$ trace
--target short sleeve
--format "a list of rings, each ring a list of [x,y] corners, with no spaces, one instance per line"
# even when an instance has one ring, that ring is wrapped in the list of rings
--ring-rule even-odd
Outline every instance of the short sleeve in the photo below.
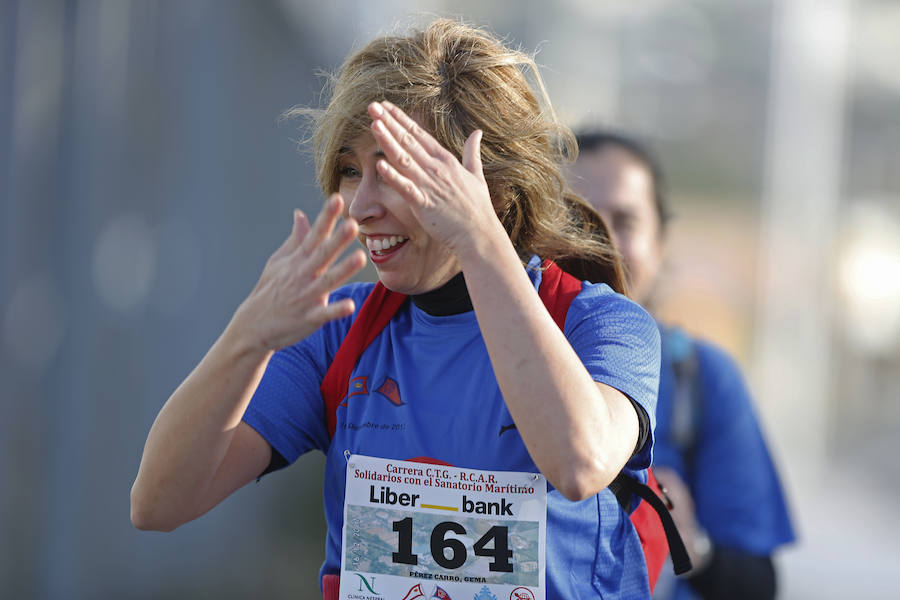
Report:
[[[328,323],[304,340],[274,353],[243,417],[243,421],[255,429],[289,464],[308,451],[316,449],[326,452],[330,442],[320,388],[322,380],[355,315]],[[355,284],[339,289],[331,295],[330,302],[346,298],[354,299],[357,312],[371,288],[371,284]]]
[[[657,325],[650,315],[637,304],[603,284],[585,283],[581,292],[570,305],[565,326],[565,335],[594,380],[615,388],[633,400],[645,410],[650,420],[650,435],[646,443],[627,463],[626,468],[634,470],[647,469],[651,462],[660,366],[660,338]]]
[[[324,407],[319,389],[319,383],[324,374],[310,349],[317,344],[310,337],[302,342],[276,352],[269,361],[263,377],[242,419],[261,434],[277,452],[283,456],[288,463],[294,462],[299,456],[312,449],[326,450],[328,443],[328,434],[325,425]]]

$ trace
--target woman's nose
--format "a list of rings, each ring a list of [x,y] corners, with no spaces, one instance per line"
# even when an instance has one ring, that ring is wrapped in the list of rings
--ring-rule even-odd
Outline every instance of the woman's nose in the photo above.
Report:
[[[380,182],[377,177],[363,176],[358,185],[352,194],[352,198],[345,197],[345,201],[348,202],[348,213],[350,217],[361,223],[367,220],[376,219],[384,215],[385,209],[380,200]]]

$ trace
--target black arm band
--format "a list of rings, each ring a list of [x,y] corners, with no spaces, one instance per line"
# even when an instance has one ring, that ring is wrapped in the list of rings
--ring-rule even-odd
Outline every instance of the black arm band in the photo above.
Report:
[[[270,446],[271,450],[271,456],[269,464],[263,472],[259,476],[256,480],[269,473],[281,469],[288,465],[287,461],[275,448]]]
[[[634,407],[638,418],[639,425],[638,440],[632,455],[638,454],[650,436],[650,422],[648,414],[641,405],[631,398],[629,396],[628,398]]]

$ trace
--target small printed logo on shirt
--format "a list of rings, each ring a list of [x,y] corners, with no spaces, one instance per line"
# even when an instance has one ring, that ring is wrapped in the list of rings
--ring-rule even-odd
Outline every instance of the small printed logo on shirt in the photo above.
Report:
[[[374,391],[393,405],[398,407],[405,405],[401,397],[399,386],[396,381],[389,377],[386,377],[384,382]],[[350,380],[347,394],[338,406],[346,407],[350,398],[361,395],[371,396],[368,386],[368,376],[357,376]]]
[[[367,382],[368,378],[367,376],[359,376],[351,379],[349,386],[348,393],[342,403],[345,406],[347,399],[355,395],[368,394]]]
[[[401,399],[398,384],[392,379],[388,377],[382,385],[375,391],[387,398],[390,402],[396,406],[401,406],[405,404]]]

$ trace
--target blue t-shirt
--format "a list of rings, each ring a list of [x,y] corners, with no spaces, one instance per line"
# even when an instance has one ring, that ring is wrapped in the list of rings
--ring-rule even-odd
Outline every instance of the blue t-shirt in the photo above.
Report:
[[[759,425],[750,396],[737,366],[731,358],[719,348],[703,341],[690,339],[680,330],[661,327],[663,353],[654,448],[654,465],[672,467],[686,482],[693,497],[697,519],[715,545],[736,549],[758,556],[770,555],[778,547],[795,539],[781,485]],[[675,426],[676,397],[678,402],[689,402],[694,405],[688,412],[693,441],[687,444],[677,439],[679,427]],[[677,394],[676,365],[687,360],[695,360],[693,398],[688,393]],[[676,597],[691,597],[683,592]]]
[[[345,452],[395,459],[430,457],[460,467],[487,470],[538,472],[505,407],[474,312],[442,317],[429,315],[408,301],[362,355],[351,375],[346,405],[338,408],[336,433],[330,443],[319,384],[356,315],[326,324],[312,336],[273,355],[244,417],[289,463],[308,450],[319,449],[326,454],[324,502],[328,530],[323,574],[339,574],[346,468]],[[638,538],[626,515],[608,488],[587,500],[572,503],[549,485],[547,515],[547,599],[559,599],[601,595],[605,598],[648,598],[647,570]],[[564,334],[594,379],[610,385],[635,400],[654,421],[660,354],[657,325],[641,307],[606,286],[586,283],[568,310]],[[651,460],[652,436],[625,468],[644,480]],[[336,291],[331,299],[352,298],[359,309],[374,284],[352,284]],[[536,289],[540,285],[539,261],[535,257],[527,269]]]

